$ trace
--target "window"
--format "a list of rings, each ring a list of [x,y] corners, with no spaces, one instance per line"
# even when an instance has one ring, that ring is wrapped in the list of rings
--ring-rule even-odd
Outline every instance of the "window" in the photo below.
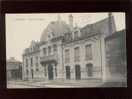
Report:
[[[85,51],[86,55],[85,53],[86,57],[85,55],[87,61],[88,60],[92,60],[92,48],[91,44],[87,45],[85,47]]]
[[[49,46],[48,49],[48,54],[51,54],[51,46]]]
[[[31,56],[31,66],[33,66],[33,58]]]
[[[71,50],[67,49],[65,51],[65,63],[69,63],[70,61],[70,51]]]
[[[65,33],[65,40],[67,41],[72,40],[72,34],[70,33]]]
[[[47,49],[45,48],[43,48],[43,54],[45,57],[47,53]]]
[[[28,59],[26,59],[26,67],[28,67]]]
[[[54,43],[53,48],[54,52],[58,51],[57,50],[57,45],[55,44]]]
[[[34,77],[34,71],[35,70],[31,69],[31,74],[32,80]]]
[[[36,67],[38,67],[38,56],[36,56]]]
[[[74,39],[78,39],[79,38],[79,34],[78,31],[75,31],[74,34]]]
[[[93,64],[87,64],[86,67],[88,77],[94,76],[93,75]]]
[[[46,66],[44,66],[44,72],[45,78],[47,75],[47,73]]]
[[[76,62],[80,61],[80,51],[79,47],[76,47],[74,50],[74,61]]]
[[[55,65],[55,74],[57,78],[57,67]]]
[[[36,71],[39,71],[38,67],[37,69],[36,67]]]
[[[29,72],[27,68],[26,73],[28,77]]]

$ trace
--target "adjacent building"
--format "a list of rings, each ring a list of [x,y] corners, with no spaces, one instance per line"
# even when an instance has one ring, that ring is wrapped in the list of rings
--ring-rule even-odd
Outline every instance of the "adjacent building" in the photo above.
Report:
[[[80,28],[78,25],[74,26],[74,19],[72,15],[68,15],[69,21],[69,23],[67,23],[61,19],[59,15],[57,20],[50,23],[48,25],[44,30],[41,36],[40,41],[32,41],[30,47],[25,49],[24,53],[23,54],[23,79],[28,80],[42,79],[45,80],[72,80],[76,81],[81,80],[98,79],[104,81],[106,80],[106,72],[107,68],[106,67],[105,42],[105,38],[112,34],[116,32],[114,17],[110,14],[109,13],[108,17],[98,22],[92,24],[88,24],[83,27]]]
[[[22,80],[22,62],[18,61],[13,57],[11,57],[11,58],[7,60],[7,80]]]
[[[127,63],[126,59],[127,61],[126,56],[126,34],[125,30],[122,30],[118,31],[113,34],[112,34],[105,38],[106,54],[106,60],[107,80],[110,81],[117,81],[126,82],[127,74]]]

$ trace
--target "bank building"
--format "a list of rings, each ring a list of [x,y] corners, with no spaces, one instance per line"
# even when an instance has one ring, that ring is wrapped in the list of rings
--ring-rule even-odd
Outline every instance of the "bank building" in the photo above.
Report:
[[[99,79],[103,81],[107,80],[106,79],[106,76],[107,70],[105,66],[106,63],[105,58],[105,37],[106,37],[110,34],[115,32],[116,30],[113,14],[109,13],[107,18],[104,19],[99,21],[92,24],[87,24],[83,27],[80,28],[78,25],[74,25],[74,18],[72,14],[68,15],[69,22],[67,23],[60,18],[59,14],[57,20],[56,20],[49,23],[42,33],[40,40],[41,41],[32,41],[30,46],[24,50],[23,57],[23,79],[26,80],[57,80],[63,80],[63,81],[67,80],[76,81],[80,80]]]

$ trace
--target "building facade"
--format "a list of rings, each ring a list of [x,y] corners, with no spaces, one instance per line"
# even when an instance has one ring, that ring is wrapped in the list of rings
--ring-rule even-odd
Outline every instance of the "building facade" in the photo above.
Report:
[[[16,60],[14,59],[16,58],[12,57],[8,60],[7,61],[7,80],[22,80],[22,62]]]
[[[122,31],[117,31],[117,32],[105,38],[106,54],[106,60],[107,80],[110,81],[126,82],[127,74],[127,63],[126,59],[127,61],[126,56],[126,34],[125,30],[120,30]]]
[[[24,62],[23,69],[23,79],[31,80],[35,79],[54,80],[80,80],[97,79],[104,80],[106,79],[105,56],[105,38],[112,33],[116,31],[115,27],[114,18],[111,14],[106,18],[98,22],[92,24],[88,24],[81,28],[78,25],[74,26],[74,19],[72,15],[69,15],[69,22],[68,24],[65,22],[61,20],[60,16],[58,16],[58,19],[49,23],[46,29],[44,29],[39,42],[32,41],[31,46],[24,51],[23,56],[23,64]]]

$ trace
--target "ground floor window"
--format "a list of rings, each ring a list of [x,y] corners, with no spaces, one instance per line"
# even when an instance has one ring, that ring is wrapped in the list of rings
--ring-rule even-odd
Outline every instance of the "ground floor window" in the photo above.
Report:
[[[45,78],[47,75],[47,73],[46,66],[44,66],[44,72]]]
[[[93,75],[93,64],[89,63],[91,64],[87,64],[86,67],[86,69],[88,77],[94,76]]]
[[[57,67],[55,65],[55,74],[57,78]]]
[[[34,72],[32,68],[31,70],[31,74],[32,80],[34,77]]]

